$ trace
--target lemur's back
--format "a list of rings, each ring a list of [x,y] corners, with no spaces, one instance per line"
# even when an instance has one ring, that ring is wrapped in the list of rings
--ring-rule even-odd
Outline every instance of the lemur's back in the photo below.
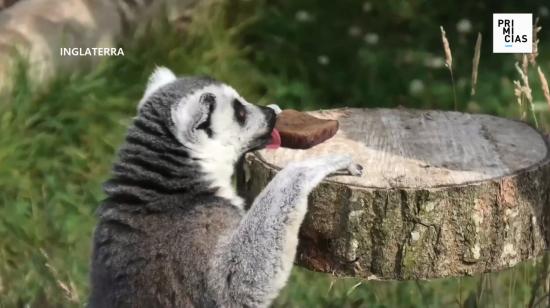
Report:
[[[154,94],[140,108],[140,112],[129,128],[125,142],[121,147],[110,179],[103,185],[107,197],[98,211],[99,220],[95,232],[91,271],[92,290],[89,303],[90,307],[166,307],[211,306],[207,299],[205,286],[206,266],[219,238],[235,227],[241,217],[241,211],[227,200],[216,196],[216,190],[206,178],[203,169],[191,155],[189,150],[178,141],[171,126],[170,115],[173,103],[181,99],[190,86],[201,87],[212,81],[204,79],[178,80],[163,91]]]
[[[90,300],[90,307],[190,307],[196,305],[204,307],[217,305],[210,299],[206,285],[207,266],[219,238],[228,234],[238,223],[241,217],[240,211],[219,199],[205,203],[193,204],[176,211],[155,213],[126,213],[110,209],[104,209],[95,232],[95,241],[92,265],[92,284],[94,288]]]

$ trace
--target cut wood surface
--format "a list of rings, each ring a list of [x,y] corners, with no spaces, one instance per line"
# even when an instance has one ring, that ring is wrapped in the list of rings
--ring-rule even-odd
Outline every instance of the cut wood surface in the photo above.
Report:
[[[259,151],[248,155],[245,161],[246,177],[240,188],[249,199],[253,198],[281,168],[290,162],[323,155],[340,153],[351,154],[365,169],[362,177],[332,176],[310,194],[308,213],[301,229],[297,263],[310,269],[342,276],[353,276],[371,279],[421,279],[469,275],[508,268],[521,261],[538,256],[547,249],[550,197],[550,158],[548,142],[540,133],[525,123],[486,115],[476,115],[453,112],[394,109],[338,109],[312,112],[315,117],[339,120],[340,128],[336,136],[324,143],[307,150],[280,149]]]

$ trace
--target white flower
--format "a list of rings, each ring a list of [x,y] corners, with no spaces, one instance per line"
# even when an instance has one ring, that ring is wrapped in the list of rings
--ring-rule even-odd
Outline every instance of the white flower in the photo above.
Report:
[[[370,12],[372,9],[372,4],[370,2],[366,1],[365,3],[364,1],[362,8],[364,12]]]
[[[424,60],[424,65],[430,68],[432,68],[436,69],[441,68],[445,66],[445,60],[441,57],[429,57]]]
[[[317,59],[319,63],[319,64],[324,65],[328,65],[330,62],[330,58],[328,56],[324,55],[319,55]]]
[[[457,23],[456,27],[458,32],[463,33],[467,33],[471,32],[472,28],[472,24],[471,24],[470,20],[466,19],[462,19]]]
[[[379,38],[378,34],[374,33],[366,33],[364,37],[364,41],[368,44],[372,45],[376,45],[378,43],[379,39]]]
[[[295,15],[295,19],[300,22],[308,22],[312,20],[312,17],[310,13],[304,10],[299,10],[301,11],[297,11]]]
[[[361,28],[357,26],[351,26],[348,30],[348,34],[352,37],[357,37],[361,35]]]
[[[548,8],[549,7],[543,6],[542,6],[538,8],[538,14],[542,17],[546,17],[548,16],[550,12]]]
[[[416,95],[420,94],[424,91],[425,87],[423,81],[418,79],[413,79],[410,83],[409,87],[409,91],[411,95]]]

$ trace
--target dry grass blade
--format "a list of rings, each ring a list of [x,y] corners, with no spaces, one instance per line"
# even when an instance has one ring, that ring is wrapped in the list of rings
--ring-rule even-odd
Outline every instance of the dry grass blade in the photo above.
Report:
[[[521,67],[524,75],[527,75],[528,73],[528,64],[529,66],[528,58],[527,54],[523,54],[522,57],[522,63]]]
[[[454,109],[456,112],[457,108],[457,102],[455,85],[452,67],[452,55],[449,42],[446,36],[446,33],[443,27],[444,26],[440,26],[441,36],[442,36],[442,40],[445,56],[445,64],[446,66],[449,70],[451,77],[453,94],[454,102]]]
[[[49,262],[46,262],[45,265],[51,273],[55,279],[60,289],[62,289],[68,301],[75,303],[80,303],[80,299],[76,287],[71,280],[68,284],[60,279],[60,275],[56,268],[52,266]],[[40,251],[46,260],[49,260],[49,257],[45,251],[41,247]]]
[[[349,296],[354,290],[362,284],[362,282],[359,282],[357,283],[348,290],[346,294]]]
[[[445,54],[445,62],[446,66],[450,69],[452,68],[452,54],[450,48],[449,42],[446,36],[446,33],[442,25],[440,28],[442,39],[443,46]]]
[[[539,53],[538,52],[538,45],[539,41],[538,36],[538,32],[540,32],[542,28],[543,27],[538,26],[539,18],[537,18],[533,26],[532,40],[533,44],[532,51],[529,55],[528,57],[531,64],[531,65],[535,66],[536,62],[536,59]]]
[[[539,67],[537,67],[538,74],[541,85],[541,88],[543,92],[544,96],[550,110],[550,90],[547,80],[539,65]]]
[[[480,52],[482,40],[482,36],[481,33],[478,33],[476,42],[475,47],[473,61],[471,87],[471,96],[475,95],[476,91],[477,82],[480,57]]]
[[[523,84],[521,87],[522,91],[526,98],[527,98],[528,102],[532,104],[533,100],[532,95],[532,91],[529,85],[528,75],[524,73],[522,69],[517,62],[516,62],[515,66],[522,80]]]
[[[523,105],[523,92],[522,87],[520,82],[516,80],[513,81],[514,87],[514,95],[518,104],[521,115],[520,116],[522,120],[525,120],[526,116]]]
[[[524,73],[518,62],[516,62],[515,65],[523,83],[522,85],[519,81],[514,81],[515,88],[514,93],[521,107],[522,103],[522,97],[524,96],[529,104],[530,111],[534,121],[535,126],[538,128],[539,126],[538,121],[536,115],[534,111],[534,106],[532,94],[532,91],[529,85],[528,75]],[[521,118],[524,119],[523,113]]]

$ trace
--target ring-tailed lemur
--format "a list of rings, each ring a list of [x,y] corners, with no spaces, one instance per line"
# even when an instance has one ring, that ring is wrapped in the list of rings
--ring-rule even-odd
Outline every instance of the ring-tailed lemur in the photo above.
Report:
[[[348,156],[339,155],[292,163],[279,172],[255,200],[248,211],[243,210],[243,202],[232,187],[231,177],[237,160],[247,152],[265,147],[270,141],[276,117],[272,109],[250,104],[231,87],[209,78],[178,78],[167,68],[159,68],[151,75],[147,88],[138,108],[138,114],[128,131],[125,143],[119,151],[119,157],[113,168],[113,176],[103,185],[107,196],[98,211],[99,221],[95,230],[91,274],[92,287],[89,307],[267,307],[284,285],[290,273],[296,251],[298,230],[306,212],[308,194],[328,175],[339,170],[347,170],[354,175],[361,175],[361,168]]]

